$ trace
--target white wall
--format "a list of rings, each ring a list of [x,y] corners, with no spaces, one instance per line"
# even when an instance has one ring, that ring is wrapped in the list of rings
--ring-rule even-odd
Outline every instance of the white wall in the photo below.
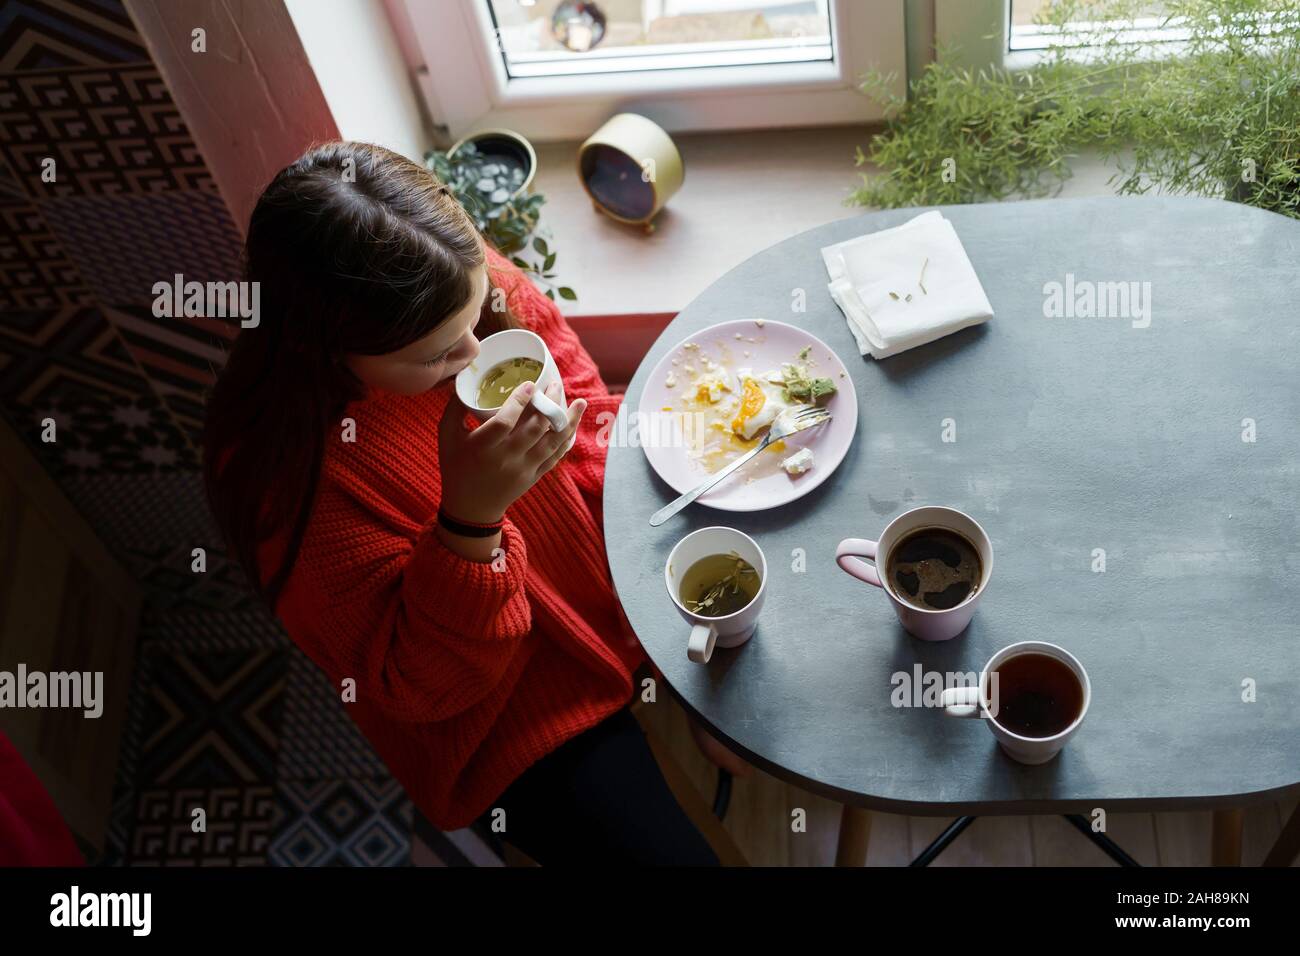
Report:
[[[342,138],[380,144],[419,162],[433,141],[407,70],[406,62],[381,0],[284,0],[286,6]]]

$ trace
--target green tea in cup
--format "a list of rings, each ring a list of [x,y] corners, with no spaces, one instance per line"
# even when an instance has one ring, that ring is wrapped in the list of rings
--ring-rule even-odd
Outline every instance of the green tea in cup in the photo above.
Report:
[[[518,385],[526,381],[536,382],[543,370],[543,363],[533,358],[512,358],[498,364],[488,371],[480,381],[477,397],[477,405],[482,408],[500,408]]]
[[[761,584],[759,572],[733,550],[727,554],[716,554],[703,557],[690,566],[682,578],[680,595],[683,606],[692,613],[707,617],[724,617],[745,608],[758,594]]]

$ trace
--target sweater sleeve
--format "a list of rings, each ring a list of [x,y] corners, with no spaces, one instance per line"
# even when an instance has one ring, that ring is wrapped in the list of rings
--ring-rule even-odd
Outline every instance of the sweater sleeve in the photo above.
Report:
[[[499,554],[491,563],[471,561],[445,547],[431,523],[415,539],[378,527],[340,494],[329,503],[334,513],[304,547],[304,557],[315,586],[298,602],[297,613],[311,616],[311,625],[297,629],[295,636],[335,683],[350,677],[356,681],[356,695],[397,721],[432,722],[453,718],[488,699],[509,693],[532,624],[525,584],[527,553],[522,534],[508,518],[504,524]]]
[[[511,311],[527,328],[542,337],[554,357],[565,387],[566,396],[570,402],[577,397],[585,398],[593,405],[600,401],[608,401],[610,395],[594,361],[564,317],[556,303],[543,294],[521,270],[495,252],[489,251],[488,262],[493,282],[504,291]]]

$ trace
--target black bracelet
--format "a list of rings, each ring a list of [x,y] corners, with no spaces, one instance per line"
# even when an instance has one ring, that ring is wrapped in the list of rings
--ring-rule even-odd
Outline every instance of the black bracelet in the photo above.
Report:
[[[448,531],[461,536],[475,538],[484,538],[493,536],[503,529],[504,518],[492,524],[482,524],[464,521],[451,517],[439,506],[437,517],[438,523]]]

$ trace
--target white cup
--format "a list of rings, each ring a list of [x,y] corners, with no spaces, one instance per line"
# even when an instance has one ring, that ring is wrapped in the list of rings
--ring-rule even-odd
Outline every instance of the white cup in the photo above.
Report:
[[[455,380],[456,394],[461,403],[481,422],[493,416],[499,409],[482,407],[477,404],[479,389],[483,376],[503,362],[517,358],[528,358],[541,362],[543,366],[530,403],[548,420],[554,431],[563,431],[568,425],[563,384],[555,362],[544,341],[533,332],[521,329],[509,329],[489,336],[480,342],[480,354],[458,374]],[[543,393],[551,383],[559,383],[559,402],[554,401]]]
[[[940,701],[946,715],[954,717],[975,717],[983,719],[1007,755],[1019,762],[1033,765],[1046,763],[1057,755],[1081,725],[1090,705],[1091,695],[1090,681],[1081,663],[1071,653],[1056,645],[1035,640],[1010,645],[999,650],[981,671],[977,685],[944,689]],[[1040,654],[1054,658],[1070,668],[1082,687],[1083,701],[1078,716],[1068,727],[1053,736],[1039,738],[1022,736],[1005,728],[997,720],[998,704],[997,680],[990,681],[990,676],[1008,659],[1023,654]]]
[[[993,554],[990,540],[984,530],[973,518],[958,510],[936,506],[914,508],[898,516],[887,525],[877,541],[855,538],[843,539],[837,547],[836,558],[841,569],[860,580],[881,589],[891,602],[903,627],[916,638],[928,641],[943,641],[957,636],[968,626],[989,583],[993,566]],[[973,593],[963,603],[946,610],[924,608],[902,601],[883,578],[893,547],[913,531],[932,527],[947,529],[961,534],[977,549],[981,564],[981,578]],[[870,559],[875,565],[866,563],[862,558]]]
[[[767,567],[763,553],[755,541],[746,534],[728,527],[714,526],[697,530],[684,537],[671,551],[665,566],[665,582],[669,595],[680,614],[692,628],[688,641],[688,659],[698,663],[708,663],[715,647],[734,648],[746,642],[753,634],[766,595]],[[745,607],[729,615],[718,617],[708,617],[687,610],[680,599],[681,579],[697,561],[709,556],[729,553],[734,551],[758,571],[760,582],[758,593]]]

